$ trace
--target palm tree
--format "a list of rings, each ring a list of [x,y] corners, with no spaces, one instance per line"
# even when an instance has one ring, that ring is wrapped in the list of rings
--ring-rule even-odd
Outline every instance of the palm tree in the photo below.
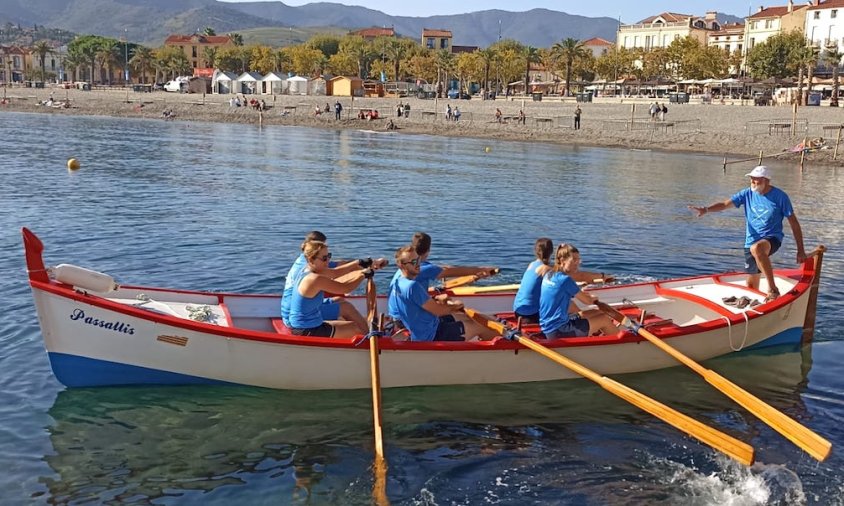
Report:
[[[808,103],[808,97],[812,89],[813,84],[812,82],[814,75],[814,71],[819,59],[820,51],[820,47],[810,42],[809,49],[810,58],[807,61],[807,86],[803,102],[804,104]]]
[[[215,68],[217,51],[217,48],[213,47],[204,47],[203,50],[203,56],[205,60],[205,68]]]
[[[843,55],[836,44],[831,44],[826,46],[826,49],[823,56],[825,61],[832,66],[833,74],[833,81],[832,96],[830,102],[830,106],[834,107],[838,107],[839,75],[839,71],[842,55]]]
[[[135,71],[141,73],[142,78],[141,82],[145,84],[146,82],[146,74],[148,70],[150,70],[154,57],[151,49],[143,46],[137,46],[130,61],[130,65],[132,65]]]
[[[531,46],[526,46],[523,51],[523,55],[525,59],[525,77],[524,82],[525,88],[525,95],[529,94],[528,93],[528,85],[530,81],[530,67],[532,63],[539,63],[541,60],[541,55],[540,50],[535,47]]]
[[[586,50],[582,41],[569,37],[555,44],[552,49],[565,64],[565,96],[570,95],[570,83],[573,64],[575,60],[585,56]]]
[[[53,52],[53,49],[50,45],[46,40],[40,40],[33,45],[32,49],[34,53],[38,54],[40,60],[41,74],[41,80],[45,82],[46,68],[46,64],[45,59],[47,54]]]
[[[437,80],[444,85],[438,87],[439,92],[441,93],[440,98],[444,98],[442,94],[447,92],[449,74],[454,67],[455,57],[448,49],[441,49],[436,53],[435,58],[437,69]]]
[[[489,92],[489,74],[492,63],[496,60],[497,54],[494,50],[490,48],[486,48],[486,49],[478,51],[484,66],[484,95],[483,99],[485,99]]]
[[[243,38],[241,34],[234,32],[226,34],[232,39],[232,41],[235,46],[242,46],[243,44]]]
[[[210,36],[214,36],[216,35],[216,31],[211,27],[205,27],[202,33],[203,35]]]
[[[111,78],[111,71],[114,65],[118,63],[118,49],[116,41],[109,39],[104,40],[96,54],[96,59],[99,64],[101,71],[100,80],[102,84],[106,78],[110,84]]]

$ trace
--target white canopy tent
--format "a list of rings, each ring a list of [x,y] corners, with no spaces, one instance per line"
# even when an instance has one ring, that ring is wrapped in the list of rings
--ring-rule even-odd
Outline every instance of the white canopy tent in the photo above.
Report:
[[[261,94],[278,95],[286,92],[288,85],[287,78],[279,75],[273,72],[270,72],[262,78]]]
[[[234,87],[234,83],[238,77],[234,74],[229,72],[224,72],[219,70],[215,70],[212,77],[212,93],[221,94],[230,94],[235,92]]]
[[[259,84],[263,78],[260,73],[254,72],[245,72],[237,78],[237,92],[245,94],[255,94],[259,92]]]
[[[308,86],[309,80],[306,78],[298,75],[287,78],[287,82],[289,83],[288,90],[289,95],[307,95],[309,90]]]

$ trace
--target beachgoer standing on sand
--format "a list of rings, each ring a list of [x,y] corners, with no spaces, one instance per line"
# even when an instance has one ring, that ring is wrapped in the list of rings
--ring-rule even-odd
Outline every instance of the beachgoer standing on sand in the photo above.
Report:
[[[740,191],[727,200],[703,207],[689,206],[700,217],[707,213],[721,211],[730,207],[739,207],[743,205],[746,219],[746,240],[744,245],[745,271],[748,275],[747,286],[755,290],[759,290],[760,270],[768,282],[768,290],[765,302],[776,299],[780,294],[775,282],[770,258],[780,247],[784,238],[782,223],[784,218],[788,220],[797,247],[796,260],[799,265],[806,259],[803,241],[802,230],[787,193],[770,184],[771,171],[765,166],[757,166],[745,176],[750,177],[750,187]]]
[[[456,122],[458,122],[460,118],[461,114],[459,107],[456,106],[454,109],[453,116],[453,120]]]
[[[408,103],[404,105],[404,116],[405,118],[409,118],[410,112],[411,107],[409,101]]]
[[[668,110],[668,109],[664,102],[663,104],[660,113],[660,118],[663,122],[665,119],[665,115],[667,114]]]
[[[518,121],[517,119],[517,124],[519,123],[523,125],[527,124],[526,123],[526,117],[524,112],[521,108],[519,111]]]
[[[340,120],[342,111],[343,108],[341,104],[338,99],[336,102],[334,106],[335,114],[335,118],[336,120]]]
[[[575,110],[574,113],[574,129],[579,131],[580,127],[581,115],[582,111],[579,105],[577,105]]]
[[[649,111],[651,118],[651,120],[654,121],[656,120],[656,116],[658,111],[658,107],[656,102],[650,105],[649,110]]]
[[[403,103],[400,101],[396,108],[397,117],[402,117],[403,109]]]
[[[500,108],[496,108],[495,114],[494,117],[496,122],[501,123],[502,123],[502,113],[500,110]]]

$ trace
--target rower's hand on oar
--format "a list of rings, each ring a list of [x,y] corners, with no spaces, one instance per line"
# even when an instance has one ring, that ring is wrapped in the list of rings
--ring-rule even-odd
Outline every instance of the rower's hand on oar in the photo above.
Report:
[[[371,268],[376,270],[385,267],[389,262],[384,258],[373,259],[370,257],[366,258],[358,259],[358,265],[363,269]]]
[[[374,275],[375,271],[371,268],[367,268],[362,271],[364,278],[368,279],[372,279]]]
[[[489,266],[485,266],[480,268],[477,274],[475,275],[478,280],[482,279],[496,275],[499,271],[498,267]]]

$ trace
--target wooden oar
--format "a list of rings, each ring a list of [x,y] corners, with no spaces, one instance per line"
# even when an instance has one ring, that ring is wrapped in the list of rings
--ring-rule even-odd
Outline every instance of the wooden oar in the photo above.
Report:
[[[488,271],[486,276],[474,275],[470,275],[458,277],[447,280],[443,283],[442,288],[447,290],[458,287],[473,283],[477,281],[483,277],[486,277],[498,274],[501,270],[499,268],[495,268]]]
[[[561,354],[515,332],[489,316],[478,312],[470,308],[464,308],[465,313],[482,324],[492,329],[555,362],[596,383],[609,392],[627,401],[691,436],[746,465],[751,465],[754,460],[754,451],[753,447],[718,430],[708,426],[605,376],[601,376],[595,372]]]
[[[387,465],[384,453],[382,430],[382,412],[378,334],[379,329],[377,313],[377,295],[374,277],[370,277],[367,281],[366,293],[368,313],[367,317],[370,327],[369,345],[371,382],[373,405],[373,417],[375,450],[373,494],[374,503],[380,506],[389,504],[386,493],[386,479]]]
[[[521,284],[508,284],[506,285],[473,286],[465,286],[453,288],[449,290],[452,294],[460,296],[479,294],[483,293],[506,292],[513,292],[518,290]]]
[[[759,418],[819,461],[826,459],[831,450],[831,443],[775,408],[736,385],[714,371],[704,367],[654,335],[638,323],[633,321],[628,317],[605,303],[597,302],[597,307],[608,316],[646,339],[700,375],[709,383]]]

